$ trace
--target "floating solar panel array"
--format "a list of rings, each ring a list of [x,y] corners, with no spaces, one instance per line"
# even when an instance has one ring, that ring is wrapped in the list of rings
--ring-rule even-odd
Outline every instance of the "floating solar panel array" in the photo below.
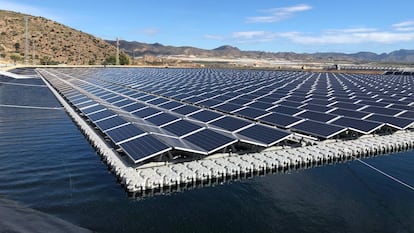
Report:
[[[167,69],[145,68],[134,69],[100,68],[86,69],[74,68],[40,70],[41,74],[57,89],[59,93],[116,145],[124,151],[133,161],[137,163],[162,154],[177,151],[207,155],[223,150],[229,151],[241,143],[266,148],[287,140],[294,134],[305,135],[321,140],[339,137],[350,133],[359,135],[368,134],[384,129],[398,130],[410,128],[414,122],[414,99],[412,87],[414,80],[412,76],[374,75],[326,73],[226,70],[198,69]]]

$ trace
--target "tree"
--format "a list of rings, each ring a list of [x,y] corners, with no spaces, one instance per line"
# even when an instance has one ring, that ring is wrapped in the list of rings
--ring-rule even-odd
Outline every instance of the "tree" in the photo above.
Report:
[[[130,63],[129,57],[125,54],[123,52],[121,55],[120,53],[119,59],[120,65],[129,65]]]
[[[21,44],[17,42],[17,43],[14,44],[15,50],[15,52],[19,52],[21,47],[20,45]]]
[[[11,58],[14,62],[15,64],[17,61],[21,61],[22,59],[22,57],[18,54],[11,54],[10,56],[10,60]]]
[[[116,57],[113,55],[106,57],[104,63],[103,61],[103,65],[115,65],[116,63]]]

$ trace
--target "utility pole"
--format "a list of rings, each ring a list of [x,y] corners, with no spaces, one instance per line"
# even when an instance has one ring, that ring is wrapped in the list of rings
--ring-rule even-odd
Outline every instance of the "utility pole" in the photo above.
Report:
[[[33,48],[32,53],[32,64],[35,65],[35,40],[36,39],[32,38],[32,46],[33,46],[32,50]]]
[[[24,17],[25,21],[25,51],[24,56],[26,66],[28,63],[28,57],[29,49],[28,32],[28,16],[26,16]]]
[[[119,58],[119,40],[117,36],[116,41],[116,65],[120,65]]]

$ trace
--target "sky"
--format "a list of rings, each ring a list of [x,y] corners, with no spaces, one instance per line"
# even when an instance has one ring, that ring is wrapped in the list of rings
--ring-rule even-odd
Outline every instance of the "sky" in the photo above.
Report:
[[[66,0],[9,0],[0,0],[0,9],[10,10],[47,18],[101,38],[113,40],[118,37],[123,40],[178,46],[192,46],[207,49],[211,49],[224,45],[230,45],[245,50],[276,52],[293,52],[300,53],[333,52],[353,53],[363,51],[380,53],[403,49],[414,49],[414,0],[376,0],[351,0],[343,1],[309,0],[294,1],[286,0],[170,0],[120,0],[116,1]]]

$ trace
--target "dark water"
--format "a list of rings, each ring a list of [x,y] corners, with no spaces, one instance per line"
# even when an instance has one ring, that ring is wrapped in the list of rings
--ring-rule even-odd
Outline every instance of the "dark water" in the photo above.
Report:
[[[357,162],[352,162],[305,170],[288,174],[277,174],[211,187],[138,200],[133,200],[129,198],[105,165],[64,111],[0,107],[0,198],[17,201],[22,205],[63,219],[81,227],[100,232],[285,232],[414,232],[414,192]],[[46,89],[41,87],[24,87],[12,85],[0,85],[0,104],[17,104],[54,107],[59,105]],[[414,185],[414,151],[369,159],[365,161],[409,184]],[[16,220],[15,224],[26,224]]]

